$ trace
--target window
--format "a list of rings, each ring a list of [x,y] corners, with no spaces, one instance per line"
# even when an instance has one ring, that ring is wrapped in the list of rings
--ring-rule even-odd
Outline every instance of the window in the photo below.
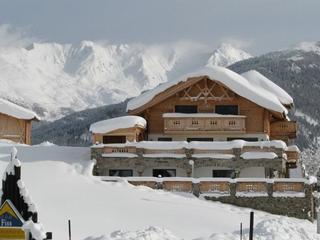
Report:
[[[153,169],[153,177],[159,177],[161,174],[161,177],[175,177],[176,175],[176,170],[174,169]]]
[[[119,169],[117,170],[109,170],[109,176],[115,176],[124,177],[128,177],[133,176],[133,170],[128,169],[124,170],[119,170]]]
[[[126,136],[103,136],[103,144],[114,143],[125,143],[126,141]]]
[[[215,108],[215,113],[226,115],[238,115],[238,106],[236,105],[216,105]]]
[[[160,137],[159,136],[158,141],[172,141],[172,138],[166,137]]]
[[[250,142],[253,142],[258,141],[258,138],[250,137],[252,138],[244,138],[238,137],[240,138],[235,137],[231,137],[226,139],[228,140],[226,141],[238,140],[242,140]]]
[[[223,178],[221,177],[230,178],[235,178],[235,170],[213,170],[212,172],[212,176],[214,177]]]
[[[196,113],[198,112],[197,105],[176,105],[175,108],[175,112],[178,113]]]
[[[207,142],[213,141],[213,138],[187,138],[188,143],[189,142],[194,141],[209,141]]]

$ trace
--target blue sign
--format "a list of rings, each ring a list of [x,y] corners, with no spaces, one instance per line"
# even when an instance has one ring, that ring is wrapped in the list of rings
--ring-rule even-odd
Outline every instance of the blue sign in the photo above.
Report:
[[[18,212],[11,202],[12,201],[6,200],[0,209],[0,228],[3,227],[7,228],[14,227],[21,227],[23,224],[23,219]]]

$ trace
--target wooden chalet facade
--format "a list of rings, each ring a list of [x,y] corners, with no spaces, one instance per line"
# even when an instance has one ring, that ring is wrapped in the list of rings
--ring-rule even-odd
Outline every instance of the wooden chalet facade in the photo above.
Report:
[[[29,110],[3,99],[0,99],[0,139],[4,139],[13,141],[18,143],[31,144],[31,135],[32,121],[38,121],[41,119],[35,113]]]
[[[292,144],[297,132],[297,122],[288,120],[287,114],[293,105],[293,100],[285,91],[257,72],[250,73],[246,78],[225,68],[218,67],[213,69],[206,68],[198,72],[184,76],[176,81],[165,83],[131,100],[127,105],[128,115],[143,117],[147,123],[143,140],[160,143],[152,149],[140,149],[143,153],[150,152],[154,154],[153,160],[155,165],[159,167],[158,161],[169,162],[171,157],[173,164],[162,164],[159,168],[175,170],[174,176],[189,176],[191,171],[182,174],[174,167],[178,164],[170,154],[180,154],[180,151],[172,151],[169,141],[173,147],[178,142],[215,142],[220,143],[236,140],[241,140],[248,142],[265,143],[274,140],[282,140],[287,145]],[[187,155],[183,159],[195,161],[194,166],[201,161],[209,161],[205,166],[200,164],[202,168],[208,168],[201,171],[193,170],[198,173],[198,177],[229,176],[237,172],[237,176],[250,177],[272,177],[271,171],[276,170],[279,177],[289,176],[288,168],[295,167],[298,159],[298,150],[291,148],[288,152],[285,148],[275,150],[275,148],[263,149],[267,152],[275,151],[279,161],[267,159],[263,160],[277,162],[274,170],[269,163],[267,168],[263,167],[260,163],[255,166],[249,163],[251,169],[241,171],[247,174],[241,174],[238,166],[238,171],[232,168],[236,166],[230,163],[227,157],[220,163],[213,160],[210,167],[210,159],[214,159],[215,154],[230,154],[235,157],[235,146],[230,149],[217,149],[213,145],[212,149],[202,149],[202,153],[208,153],[207,159],[194,158],[187,152],[182,152]],[[138,154],[133,156],[127,155],[127,160],[131,157],[130,162],[137,156],[137,164],[144,154],[133,153],[131,149],[124,146],[122,151],[120,145],[113,146],[106,144],[101,151],[106,156],[100,159],[100,170],[104,166],[106,170],[96,174],[103,175],[108,175],[108,152],[132,154]],[[117,154],[113,154],[111,162],[115,162],[114,168],[117,164]],[[131,170],[132,175],[147,176],[143,170],[134,174]],[[98,147],[94,145],[93,150],[95,159]],[[250,149],[255,153],[262,151],[257,149]],[[161,146],[162,142],[167,142],[166,147]],[[257,162],[262,159],[261,155],[257,157]],[[143,162],[152,160],[144,158]],[[200,149],[192,149],[193,153]],[[290,156],[290,163],[286,160]],[[287,167],[278,167],[279,164]],[[123,154],[122,158],[126,158]]]
[[[297,126],[296,121],[288,121],[285,114],[264,108],[256,103],[236,94],[225,85],[204,75],[205,76],[194,77],[174,85],[155,96],[152,100],[141,106],[135,109],[129,109],[128,114],[133,115],[138,115],[143,117],[148,121],[147,135],[147,140],[158,141],[162,139],[181,140],[195,139],[202,140],[221,141],[235,139],[242,139],[251,141],[255,141],[273,139],[281,139],[288,143],[292,139],[296,138]],[[285,106],[290,109],[291,105]]]

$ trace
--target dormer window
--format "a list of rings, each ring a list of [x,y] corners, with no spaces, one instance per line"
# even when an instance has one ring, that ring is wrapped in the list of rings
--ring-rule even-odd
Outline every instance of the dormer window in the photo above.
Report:
[[[216,105],[215,108],[215,113],[216,113],[224,115],[238,115],[238,105]]]

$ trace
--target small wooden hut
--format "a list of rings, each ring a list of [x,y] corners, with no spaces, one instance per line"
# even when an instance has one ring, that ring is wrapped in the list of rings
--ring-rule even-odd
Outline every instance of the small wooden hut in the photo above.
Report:
[[[137,141],[143,140],[143,136],[146,126],[146,121],[144,118],[137,116],[125,116],[121,117],[115,118],[97,122],[90,126],[90,131],[92,134],[92,139],[94,144],[99,143],[107,144],[110,143],[124,143],[128,141],[132,142]]]
[[[36,113],[9,101],[0,98],[0,139],[5,139],[20,143],[31,144],[31,124],[33,120],[38,121],[40,120]]]

